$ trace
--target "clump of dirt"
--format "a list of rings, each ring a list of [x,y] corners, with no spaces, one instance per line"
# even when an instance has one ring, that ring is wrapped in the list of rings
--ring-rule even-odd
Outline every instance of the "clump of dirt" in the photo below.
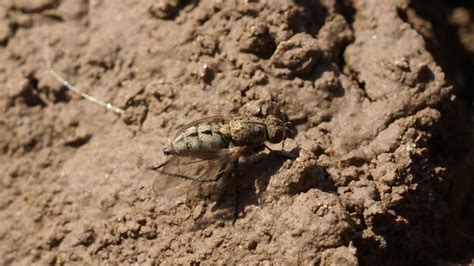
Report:
[[[211,1],[105,1],[44,0],[40,1],[5,1],[0,6],[0,107],[0,170],[2,174],[0,186],[0,251],[2,264],[55,263],[215,263],[236,264],[259,263],[379,264],[437,260],[442,249],[442,222],[449,209],[444,192],[453,178],[449,165],[434,159],[436,139],[443,141],[444,114],[454,104],[452,88],[443,71],[431,46],[436,37],[429,38],[416,21],[424,21],[408,0],[347,2],[341,1]],[[265,115],[282,110],[299,130],[296,136],[270,148],[283,149],[296,157],[288,159],[264,153],[253,156],[241,162],[238,181],[240,205],[238,221],[232,226],[233,191],[225,179],[218,198],[191,200],[184,194],[170,199],[153,192],[152,183],[161,176],[149,168],[165,160],[162,148],[177,128],[205,116],[244,113]],[[56,70],[82,90],[126,110],[122,117],[73,95],[47,73],[43,56],[49,56]],[[464,33],[470,29],[460,10],[451,17]]]

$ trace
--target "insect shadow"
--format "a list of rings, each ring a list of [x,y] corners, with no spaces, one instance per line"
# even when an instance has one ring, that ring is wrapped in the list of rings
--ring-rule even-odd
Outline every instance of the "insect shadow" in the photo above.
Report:
[[[253,205],[258,206],[262,195],[266,192],[268,185],[272,176],[276,174],[286,161],[295,159],[287,156],[283,156],[275,152],[269,153],[260,153],[250,156],[239,162],[236,168],[230,173],[222,178],[221,183],[222,188],[218,190],[213,190],[214,198],[215,202],[210,209],[210,215],[201,218],[195,221],[193,229],[201,229],[214,223],[218,219],[235,222],[235,219],[242,218],[243,212],[247,206]],[[296,148],[289,153],[290,155],[299,154],[299,148]]]

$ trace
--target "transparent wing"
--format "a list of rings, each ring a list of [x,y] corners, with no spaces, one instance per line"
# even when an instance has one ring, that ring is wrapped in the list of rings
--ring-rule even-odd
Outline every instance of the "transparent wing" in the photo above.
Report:
[[[233,147],[235,148],[225,149],[217,152],[201,154],[198,156],[179,156],[173,155],[166,162],[156,168],[160,173],[155,180],[153,186],[155,193],[159,196],[171,197],[181,195],[195,188],[203,182],[211,182],[216,180],[221,175],[228,171],[233,167],[233,163],[237,160],[241,153],[241,147]]]

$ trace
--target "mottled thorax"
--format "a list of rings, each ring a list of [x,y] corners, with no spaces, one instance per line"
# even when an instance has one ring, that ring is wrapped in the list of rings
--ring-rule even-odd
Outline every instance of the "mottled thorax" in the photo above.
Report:
[[[233,118],[229,123],[231,134],[232,141],[237,145],[258,145],[263,144],[267,137],[266,132],[266,128],[265,124],[263,120],[257,117],[251,117],[244,116]]]

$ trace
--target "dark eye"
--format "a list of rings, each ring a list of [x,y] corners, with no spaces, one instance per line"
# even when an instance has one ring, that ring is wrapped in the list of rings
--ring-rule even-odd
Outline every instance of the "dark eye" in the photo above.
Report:
[[[283,128],[279,127],[273,127],[269,132],[269,141],[272,143],[278,143],[282,141],[286,136],[285,131]]]

